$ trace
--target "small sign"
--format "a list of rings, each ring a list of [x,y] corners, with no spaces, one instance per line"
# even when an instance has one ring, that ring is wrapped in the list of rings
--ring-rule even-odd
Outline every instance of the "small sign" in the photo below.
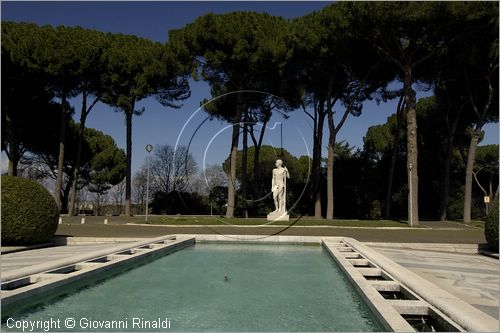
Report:
[[[484,203],[490,203],[490,197],[488,196],[484,196]]]

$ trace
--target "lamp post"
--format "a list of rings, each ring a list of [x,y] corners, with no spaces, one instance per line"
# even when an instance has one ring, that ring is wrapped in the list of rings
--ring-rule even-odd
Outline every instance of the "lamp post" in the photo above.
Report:
[[[153,147],[151,144],[147,144],[145,147],[146,150],[148,154],[147,163],[147,176],[146,195],[146,210],[145,221],[148,222],[148,218],[149,202],[149,183],[150,163],[150,154],[153,149]]]

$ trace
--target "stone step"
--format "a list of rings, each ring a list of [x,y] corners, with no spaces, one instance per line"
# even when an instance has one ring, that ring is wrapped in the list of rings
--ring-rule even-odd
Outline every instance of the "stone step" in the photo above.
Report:
[[[378,268],[358,268],[358,271],[362,274],[360,275],[367,276],[381,276],[381,270]]]
[[[369,266],[370,263],[369,262],[367,259],[348,259],[349,262],[354,266]]]
[[[359,259],[362,257],[356,252],[342,252],[342,256],[343,254],[344,258],[349,259]]]
[[[396,282],[392,281],[370,281],[370,284],[378,291],[400,291],[401,289],[400,284]]]
[[[424,301],[418,300],[387,300],[398,312],[402,315],[429,315],[429,310],[428,305]]]

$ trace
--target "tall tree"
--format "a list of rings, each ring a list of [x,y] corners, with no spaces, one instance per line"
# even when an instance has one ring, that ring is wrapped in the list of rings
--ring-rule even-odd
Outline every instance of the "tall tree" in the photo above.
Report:
[[[132,121],[133,115],[141,115],[145,110],[136,108],[136,102],[153,95],[157,95],[161,103],[170,107],[174,106],[173,101],[189,97],[189,88],[186,80],[176,75],[174,59],[167,48],[158,43],[134,36],[120,34],[110,35],[109,46],[103,56],[104,68],[103,78],[104,92],[102,96],[102,101],[116,108],[124,113],[126,122],[126,154],[127,158],[125,204],[125,215],[131,215],[131,171],[132,149]]]
[[[61,115],[60,128],[59,151],[57,173],[57,178],[55,186],[55,200],[60,210],[65,209],[61,205],[60,189],[63,181],[63,172],[66,131],[66,121],[68,117],[67,100],[75,94],[80,60],[78,43],[71,34],[71,28],[61,27],[53,28],[49,26],[40,27],[34,24],[3,22],[2,27],[3,43],[7,42],[11,47],[11,59],[39,73],[44,76],[51,90],[61,101],[60,105],[63,109]]]
[[[107,195],[110,188],[122,182],[125,176],[126,160],[123,150],[119,149],[113,139],[108,135],[104,135],[102,132],[91,129],[85,130],[86,138],[92,153],[92,158],[90,161],[90,178],[88,186],[89,191],[96,194],[97,204],[97,215],[102,215],[101,207],[102,201]]]
[[[368,45],[376,49],[380,56],[391,61],[394,66],[395,77],[403,83],[403,93],[407,119],[407,170],[409,191],[408,196],[408,220],[410,224],[417,225],[419,221],[418,196],[418,159],[416,105],[416,93],[413,87],[414,83],[420,81],[430,81],[432,77],[429,72],[430,64],[433,59],[441,50],[444,36],[453,18],[446,9],[446,4],[435,2],[371,2],[369,3],[342,3],[350,9],[350,19],[352,27],[363,37]]]
[[[321,176],[321,154],[323,139],[323,130],[327,112],[325,108],[326,97],[324,92],[329,83],[329,75],[323,75],[323,66],[328,65],[318,60],[326,60],[324,56],[320,58],[322,49],[327,47],[321,43],[321,36],[325,34],[325,29],[320,25],[318,13],[314,13],[305,17],[297,19],[292,22],[289,36],[287,40],[290,50],[289,61],[286,62],[285,72],[289,73],[287,81],[294,82],[298,89],[298,93],[302,110],[311,121],[313,130],[313,151],[310,199],[314,204],[314,215],[316,219],[320,219],[322,215],[320,188]]]
[[[313,114],[307,113],[313,119],[315,144],[312,152],[315,157],[313,162],[315,199],[315,218],[321,218],[321,202],[319,196],[319,182],[323,124],[326,117],[329,130],[328,145],[327,174],[327,200],[326,219],[333,219],[334,209],[334,196],[333,169],[335,157],[336,137],[350,115],[358,116],[361,114],[363,101],[372,98],[372,94],[379,88],[385,86],[390,78],[384,75],[387,71],[380,71],[382,63],[370,50],[362,49],[364,45],[358,41],[356,35],[349,33],[349,22],[345,18],[345,8],[334,4],[321,11],[302,18],[295,21],[295,37],[292,42],[297,58],[292,70],[299,70],[301,86],[308,97],[309,106],[313,108]],[[344,107],[337,122],[334,115],[339,111],[340,103]]]
[[[101,58],[107,46],[107,41],[106,34],[97,31],[79,28],[73,28],[71,31],[74,40],[78,41],[80,48],[80,59],[77,92],[81,95],[82,99],[78,132],[78,141],[76,157],[68,211],[70,217],[76,213],[75,208],[78,195],[78,183],[81,161],[82,146],[84,138],[86,119],[93,108],[100,100],[103,92],[101,76],[100,75],[104,70],[104,66],[102,65]],[[95,97],[88,103],[87,101],[90,96]]]
[[[60,107],[57,103],[51,102],[54,96],[48,91],[43,79],[38,75],[24,66],[17,65],[10,59],[10,50],[7,49],[9,43],[2,43],[2,79],[4,83],[2,86],[2,132],[2,149],[6,154],[9,160],[8,173],[11,176],[17,176],[19,163],[25,152],[29,151],[33,145],[37,145],[40,138],[46,136],[46,128],[42,128],[43,124],[47,124],[46,120],[49,114],[55,114],[50,111]]]
[[[228,202],[226,217],[230,218],[234,216],[236,185],[236,163],[240,131],[240,124],[246,111],[246,107],[243,102],[245,90],[263,89],[262,81],[258,78],[265,76],[272,78],[271,74],[268,70],[273,55],[279,54],[285,50],[281,41],[279,31],[285,28],[286,20],[268,15],[250,12],[235,12],[227,14],[219,15],[210,14],[203,16],[180,30],[170,32],[170,42],[175,45],[180,53],[191,57],[196,67],[196,71],[200,71],[204,80],[210,84],[212,96],[218,96],[230,92],[234,93],[234,106],[230,109],[218,110],[218,116],[232,124],[231,150],[231,164],[229,172]]]
[[[490,3],[470,3],[466,8],[467,18],[473,22],[475,33],[470,35],[464,40],[466,57],[464,64],[464,73],[468,99],[474,114],[472,133],[467,154],[464,197],[463,220],[468,223],[471,219],[472,185],[477,146],[481,137],[483,126],[488,122],[498,122],[498,73],[499,69],[498,46],[498,2]]]
[[[391,216],[392,197],[394,185],[394,179],[398,154],[401,149],[400,144],[403,138],[402,128],[404,104],[403,97],[400,97],[397,106],[396,113],[388,118],[386,123],[381,125],[376,125],[369,127],[365,136],[363,139],[364,143],[364,151],[370,155],[375,155],[377,160],[376,162],[380,165],[385,155],[390,154],[390,164],[386,178],[387,176],[386,190],[384,203],[384,218],[388,220]]]
[[[464,136],[466,127],[478,120],[470,101],[468,89],[470,74],[476,71],[477,59],[473,60],[473,53],[478,54],[477,50],[488,46],[483,42],[489,38],[492,43],[498,30],[495,22],[498,15],[498,5],[494,3],[479,3],[451,2],[447,6],[455,20],[449,23],[448,32],[444,36],[442,52],[434,63],[435,80],[434,89],[440,122],[445,130],[443,138],[443,147],[441,168],[439,196],[439,216],[441,220],[445,220],[449,199],[450,177],[453,152]]]

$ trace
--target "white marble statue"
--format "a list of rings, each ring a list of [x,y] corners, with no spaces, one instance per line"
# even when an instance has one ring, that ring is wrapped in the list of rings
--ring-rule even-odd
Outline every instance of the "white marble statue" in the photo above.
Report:
[[[276,168],[272,172],[272,183],[271,190],[273,194],[275,209],[272,213],[268,214],[268,220],[288,220],[288,215],[286,209],[286,183],[290,176],[289,172],[287,168],[282,166],[283,164],[282,160],[278,159],[276,162]]]

